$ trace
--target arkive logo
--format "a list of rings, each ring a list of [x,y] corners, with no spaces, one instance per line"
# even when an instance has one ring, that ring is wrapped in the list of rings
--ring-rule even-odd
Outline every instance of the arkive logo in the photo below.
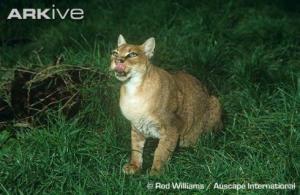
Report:
[[[80,20],[84,18],[84,10],[80,8],[74,8],[70,9],[70,8],[64,10],[60,10],[58,7],[57,9],[53,3],[52,8],[47,8],[43,9],[39,8],[24,8],[20,10],[13,8],[8,15],[7,19],[9,20],[14,19],[24,20],[25,19],[29,19],[44,20],[42,19],[50,20],[61,19],[61,20],[69,18],[73,20]]]

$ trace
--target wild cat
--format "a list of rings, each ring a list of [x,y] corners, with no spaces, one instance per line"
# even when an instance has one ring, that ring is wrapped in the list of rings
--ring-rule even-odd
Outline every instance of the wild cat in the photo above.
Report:
[[[141,45],[137,45],[127,44],[123,36],[119,34],[118,43],[118,47],[112,52],[110,69],[114,71],[116,78],[122,82],[119,104],[123,115],[131,122],[131,144],[132,149],[130,162],[124,165],[123,170],[126,174],[134,174],[141,170],[143,160],[142,155],[145,142],[147,137],[158,138],[159,142],[154,154],[154,158],[151,170],[149,175],[157,175],[161,173],[166,163],[171,156],[178,142],[180,147],[187,147],[195,145],[200,134],[208,130],[218,129],[222,128],[221,113],[221,107],[217,98],[208,94],[206,87],[201,84],[196,78],[184,72],[180,72],[172,74],[158,67],[151,64],[150,60],[154,53],[155,43],[155,38],[150,38]]]

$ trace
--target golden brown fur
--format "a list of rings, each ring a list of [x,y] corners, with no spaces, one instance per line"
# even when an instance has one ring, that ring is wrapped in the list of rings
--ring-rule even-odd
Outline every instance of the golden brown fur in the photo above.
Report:
[[[128,45],[121,34],[118,40],[118,47],[113,53],[111,60],[111,69],[115,71],[116,77],[123,82],[120,92],[120,105],[122,113],[131,123],[132,128],[131,132],[132,148],[131,161],[123,167],[124,172],[128,174],[133,174],[139,171],[142,166],[142,154],[145,141],[147,137],[159,138],[159,143],[155,151],[153,163],[150,174],[152,175],[159,174],[170,157],[179,141],[179,146],[185,147],[194,146],[200,134],[205,131],[222,128],[221,115],[221,108],[217,98],[208,94],[206,87],[201,84],[196,78],[186,73],[182,72],[171,74],[166,71],[151,64],[150,59],[153,55],[155,44],[154,38],[150,38],[143,45]]]

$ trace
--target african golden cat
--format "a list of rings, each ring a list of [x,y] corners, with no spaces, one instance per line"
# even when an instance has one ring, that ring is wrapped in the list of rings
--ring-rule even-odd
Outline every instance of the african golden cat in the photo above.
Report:
[[[149,175],[156,175],[160,173],[174,150],[178,142],[180,147],[186,147],[193,146],[201,133],[210,130],[222,128],[220,103],[216,97],[209,95],[206,88],[194,77],[186,73],[182,72],[171,74],[164,70],[151,64],[150,59],[153,55],[155,46],[155,38],[149,38],[143,45],[135,45],[127,44],[123,36],[119,34],[118,43],[118,47],[112,52],[111,61],[111,70],[113,70],[117,79],[123,82],[120,91],[120,107],[123,114],[131,123],[131,138],[132,152],[130,162],[123,166],[123,171],[127,174],[135,174],[141,169],[143,160],[142,155],[146,138],[151,137],[160,139],[158,145],[155,151],[153,164]]]

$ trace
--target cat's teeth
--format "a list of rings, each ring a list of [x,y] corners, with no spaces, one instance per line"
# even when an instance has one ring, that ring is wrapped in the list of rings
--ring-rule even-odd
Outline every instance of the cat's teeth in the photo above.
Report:
[[[125,72],[116,72],[118,76],[126,76],[127,73]]]

